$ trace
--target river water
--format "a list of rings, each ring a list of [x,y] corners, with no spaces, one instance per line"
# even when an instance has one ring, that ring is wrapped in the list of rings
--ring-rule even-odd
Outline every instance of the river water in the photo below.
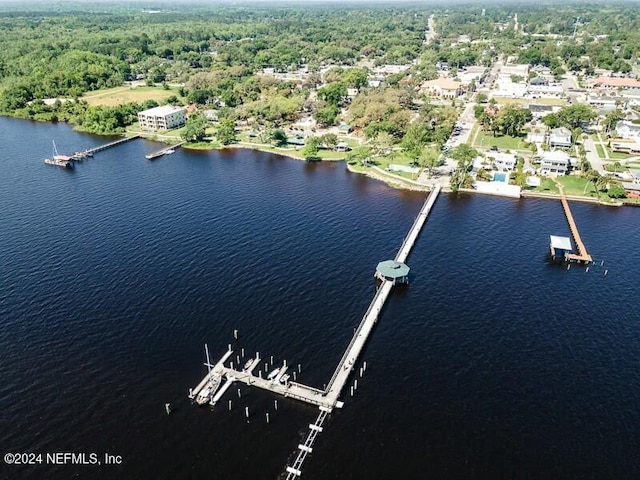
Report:
[[[401,192],[346,170],[344,163],[309,164],[276,155],[249,151],[195,152],[182,150],[150,162],[143,157],[160,146],[140,139],[100,153],[69,171],[43,164],[54,139],[61,154],[105,143],[108,139],[74,132],[67,126],[0,118],[0,452],[67,452],[121,456],[119,465],[51,465],[0,465],[0,478],[275,479],[281,474],[318,412],[314,407],[281,398],[254,389],[232,387],[214,411],[190,404],[186,393],[205,375],[203,343],[217,360],[232,343],[234,349],[301,366],[300,381],[320,388],[330,377],[374,292],[373,272],[378,261],[393,258],[424,199],[424,194]],[[345,407],[331,415],[302,471],[306,479],[640,479],[640,331],[639,210],[571,204],[585,244],[600,266],[567,269],[547,262],[548,234],[569,235],[559,201],[441,194],[410,257],[411,285],[394,291],[364,352],[367,369],[353,397],[344,393]],[[168,417],[163,407],[169,401],[175,411]]]

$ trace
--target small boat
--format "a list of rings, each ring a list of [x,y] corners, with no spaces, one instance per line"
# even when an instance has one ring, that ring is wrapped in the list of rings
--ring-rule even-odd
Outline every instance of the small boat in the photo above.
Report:
[[[169,155],[175,153],[175,150],[173,149],[168,149],[164,151],[164,155]]]
[[[73,169],[72,157],[67,156],[58,154],[56,146],[53,140],[53,154],[51,158],[47,158],[43,161],[46,164],[58,166],[69,169]]]
[[[290,376],[289,374],[285,374],[280,377],[279,382],[284,385],[286,385],[288,382],[290,378]]]
[[[267,379],[269,380],[273,380],[278,374],[280,372],[280,368],[276,368],[268,374]]]
[[[210,402],[213,397],[218,389],[220,385],[222,377],[221,375],[213,375],[210,380],[203,388],[199,393],[196,398],[196,402],[200,405],[204,405]]]
[[[243,371],[247,371],[253,364],[255,359],[251,358],[253,359],[250,359],[244,364]]]

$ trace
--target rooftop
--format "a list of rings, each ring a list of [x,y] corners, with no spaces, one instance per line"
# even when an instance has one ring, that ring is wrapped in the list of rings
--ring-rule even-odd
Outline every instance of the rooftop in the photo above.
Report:
[[[569,237],[565,237],[550,235],[550,241],[551,245],[554,249],[558,249],[567,251],[571,251],[572,247],[571,242]]]
[[[160,106],[139,112],[144,115],[152,115],[163,116],[168,115],[174,113],[178,111],[184,111],[184,108],[172,106],[173,105],[163,105],[165,106]]]
[[[592,85],[596,86],[615,87],[640,88],[640,81],[630,78],[625,78],[609,77],[611,78],[604,77],[600,77],[592,80]]]
[[[377,271],[385,277],[388,278],[400,278],[408,276],[410,268],[406,264],[392,260],[389,260],[381,262],[377,265]]]

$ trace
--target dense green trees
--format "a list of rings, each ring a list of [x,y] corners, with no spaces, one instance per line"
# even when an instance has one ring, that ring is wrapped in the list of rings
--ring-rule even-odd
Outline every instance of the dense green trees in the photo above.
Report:
[[[194,112],[187,119],[185,129],[181,136],[185,141],[192,142],[199,142],[205,139],[206,133],[206,129],[209,123],[205,116],[202,112]],[[218,137],[220,140],[220,129],[218,129]],[[223,133],[223,138],[226,138]]]

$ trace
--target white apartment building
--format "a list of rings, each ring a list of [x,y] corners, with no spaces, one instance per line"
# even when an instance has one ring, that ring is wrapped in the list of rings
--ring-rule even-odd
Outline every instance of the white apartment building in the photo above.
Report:
[[[144,130],[167,130],[180,127],[184,125],[186,121],[186,113],[184,108],[177,107],[169,105],[165,105],[146,110],[138,113],[138,119],[140,124],[140,128]]]

